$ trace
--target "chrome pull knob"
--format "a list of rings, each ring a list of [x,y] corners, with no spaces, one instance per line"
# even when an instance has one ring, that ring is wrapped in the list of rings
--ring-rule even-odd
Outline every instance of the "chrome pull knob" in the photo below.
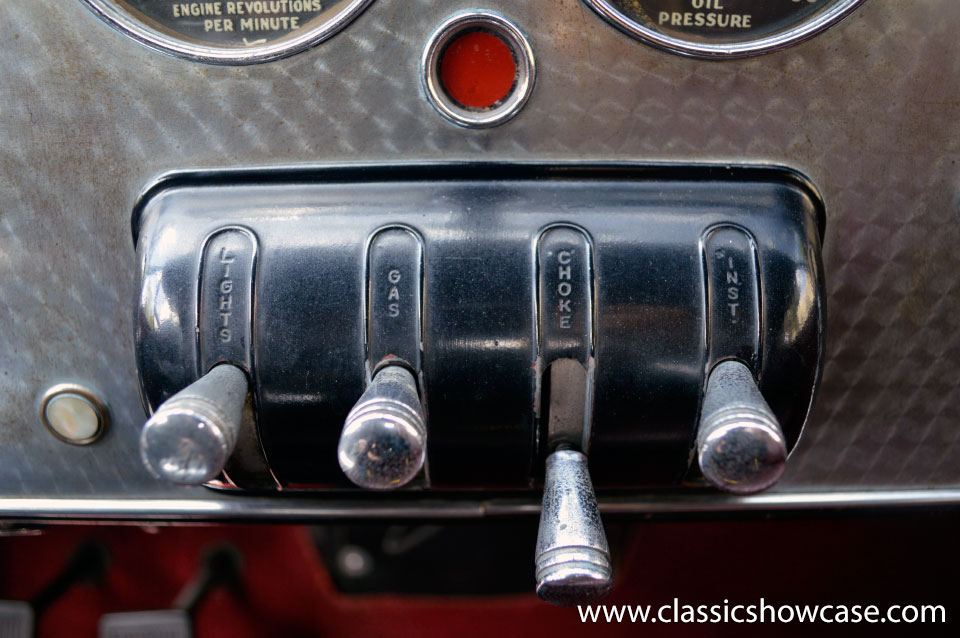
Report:
[[[236,443],[248,390],[248,376],[239,368],[228,363],[215,367],[202,377],[164,402],[147,421],[142,431],[140,443],[141,457],[146,467],[155,477],[172,483],[184,485],[200,485],[213,479],[222,471]]]
[[[536,551],[537,596],[551,604],[569,606],[597,601],[607,595],[612,589],[612,573],[609,549],[588,470],[587,457],[580,452],[569,449],[559,449],[547,458],[543,502]]]
[[[338,445],[338,458],[342,471],[355,484],[363,488],[383,490],[398,488],[410,482],[423,469],[426,453],[426,425],[415,379],[409,370],[399,365],[388,365],[377,372],[371,383],[347,416]]]
[[[710,374],[704,398],[696,445],[699,463],[702,472],[709,482],[719,489],[736,494],[748,494],[762,491],[775,483],[784,472],[787,453],[785,438],[777,420],[759,390],[750,369],[737,360],[719,363]]]

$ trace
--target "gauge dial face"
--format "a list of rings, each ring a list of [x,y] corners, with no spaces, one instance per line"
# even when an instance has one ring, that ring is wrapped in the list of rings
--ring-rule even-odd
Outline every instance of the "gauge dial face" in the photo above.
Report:
[[[657,46],[683,54],[701,57],[744,57],[781,49],[811,37],[846,16],[865,0],[584,0],[599,13],[628,33]]]
[[[256,0],[181,2],[170,0],[83,0],[99,15],[113,26],[142,43],[164,52],[205,62],[231,64],[241,64],[268,61],[301,51],[334,34],[373,0]]]

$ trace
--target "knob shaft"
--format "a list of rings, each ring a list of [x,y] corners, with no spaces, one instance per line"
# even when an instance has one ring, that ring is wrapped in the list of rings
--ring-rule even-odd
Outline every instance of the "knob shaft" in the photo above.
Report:
[[[588,470],[587,458],[583,453],[569,449],[559,449],[546,459],[546,477],[536,553],[537,594],[542,599],[554,605],[572,606],[596,601],[607,595],[612,588],[612,574],[609,549]]]
[[[141,457],[148,470],[159,479],[182,485],[200,485],[213,479],[222,471],[236,443],[248,390],[248,376],[239,368],[230,364],[218,365],[198,380],[160,405],[144,426],[140,442]]]
[[[410,482],[423,469],[426,453],[426,425],[415,379],[410,371],[399,365],[389,365],[380,370],[347,417],[339,440],[338,459],[343,472],[355,484],[364,488],[382,490],[398,488]]]
[[[719,489],[736,494],[748,494],[762,491],[775,483],[784,472],[787,453],[785,438],[777,420],[759,390],[750,369],[738,361],[725,361],[714,368],[708,380],[696,444],[701,471],[710,483]]]

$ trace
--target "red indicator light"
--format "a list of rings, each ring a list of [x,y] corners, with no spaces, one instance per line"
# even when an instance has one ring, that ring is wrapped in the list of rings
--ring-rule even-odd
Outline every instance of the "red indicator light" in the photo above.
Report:
[[[494,107],[510,94],[516,82],[517,69],[515,59],[508,45],[494,34],[482,31],[471,31],[458,36],[447,46],[440,61],[440,79],[445,92],[455,101],[465,107],[481,109]]]

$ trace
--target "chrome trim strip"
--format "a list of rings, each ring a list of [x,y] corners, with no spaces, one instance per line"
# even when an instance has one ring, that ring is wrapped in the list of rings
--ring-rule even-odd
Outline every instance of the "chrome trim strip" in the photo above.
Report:
[[[312,496],[307,498],[277,496],[181,499],[110,498],[72,499],[42,498],[0,498],[0,519],[23,521],[74,521],[97,520],[124,521],[234,521],[267,520],[278,522],[328,521],[342,519],[410,518],[431,519],[475,519],[500,516],[538,515],[541,502],[535,497],[447,500],[326,500]],[[689,514],[703,513],[828,510],[907,507],[960,507],[960,487],[952,489],[774,493],[742,497],[718,495],[714,493],[645,495],[634,497],[599,497],[600,512],[609,515]]]
[[[312,28],[303,28],[303,33],[291,38],[284,37],[274,42],[241,49],[233,47],[214,46],[194,43],[186,39],[173,36],[133,17],[113,0],[82,0],[94,13],[113,28],[151,49],[174,56],[210,64],[233,65],[244,65],[272,61],[301,52],[335,35],[365,9],[374,0],[350,0],[344,8],[327,20]]]
[[[659,32],[652,28],[627,17],[607,0],[584,0],[594,11],[625,33],[656,47],[685,56],[708,59],[732,59],[750,57],[781,50],[809,39],[832,26],[846,17],[866,0],[840,0],[821,14],[786,31],[758,39],[732,43],[708,44],[694,42],[670,36]]]

